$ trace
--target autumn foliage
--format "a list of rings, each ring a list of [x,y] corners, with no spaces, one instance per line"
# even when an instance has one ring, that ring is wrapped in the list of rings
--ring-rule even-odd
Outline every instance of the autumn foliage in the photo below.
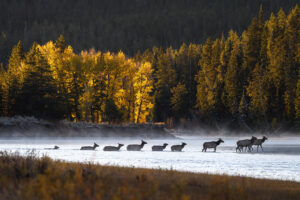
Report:
[[[284,128],[299,127],[300,107],[299,95],[300,37],[300,10],[298,5],[287,14],[282,9],[276,14],[272,13],[265,22],[262,6],[257,16],[252,19],[248,28],[240,35],[232,30],[225,36],[215,39],[208,38],[204,44],[183,44],[177,49],[170,47],[166,49],[154,47],[143,52],[138,52],[132,57],[128,57],[121,51],[115,53],[92,50],[75,53],[61,35],[55,42],[50,41],[42,45],[34,43],[28,52],[24,51],[21,41],[12,50],[8,65],[0,68],[0,115],[5,116],[26,115],[49,119],[65,119],[73,121],[103,122],[116,123],[129,122],[133,123],[156,122],[166,122],[170,124],[187,121],[202,122],[210,126],[217,126],[221,124],[228,124],[232,128],[276,130]]]

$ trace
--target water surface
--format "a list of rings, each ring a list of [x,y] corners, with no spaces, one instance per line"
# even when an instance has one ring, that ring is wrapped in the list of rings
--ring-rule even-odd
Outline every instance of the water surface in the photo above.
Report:
[[[246,137],[222,137],[225,142],[218,147],[217,152],[201,152],[203,141],[217,140],[217,137],[189,136],[181,136],[181,139],[161,140],[146,140],[148,143],[141,152],[130,152],[126,151],[126,145],[140,142],[138,139],[113,139],[91,138],[61,139],[0,139],[0,151],[6,150],[12,152],[18,151],[22,154],[34,149],[39,156],[47,155],[51,158],[74,162],[90,162],[107,165],[129,166],[149,168],[155,168],[172,169],[184,171],[219,174],[237,175],[261,178],[291,180],[300,181],[300,138],[294,137],[269,138],[263,145],[264,151],[256,152],[256,147],[253,153],[235,153],[236,141],[242,139]],[[102,150],[105,145],[117,145],[118,142],[125,144],[122,148],[120,152],[105,152]],[[170,152],[170,145],[179,144],[186,141],[187,145],[182,152]],[[164,143],[169,144],[164,152],[151,152],[151,145],[160,145]],[[94,141],[100,145],[95,151],[85,151],[79,150],[82,145],[92,145]],[[57,144],[61,149],[55,150],[47,150],[44,148],[50,148]]]

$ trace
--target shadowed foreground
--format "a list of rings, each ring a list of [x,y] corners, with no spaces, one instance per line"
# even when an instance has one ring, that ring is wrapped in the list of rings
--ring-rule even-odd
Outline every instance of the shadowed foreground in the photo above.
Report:
[[[59,161],[54,161],[47,157],[37,158],[35,154],[31,153],[24,157],[17,154],[9,154],[5,152],[0,152],[0,199],[107,199],[212,199],[297,199],[300,195],[300,183],[287,181],[266,180],[250,178],[188,173],[172,171],[173,170],[157,170],[102,166],[92,164],[66,163]]]

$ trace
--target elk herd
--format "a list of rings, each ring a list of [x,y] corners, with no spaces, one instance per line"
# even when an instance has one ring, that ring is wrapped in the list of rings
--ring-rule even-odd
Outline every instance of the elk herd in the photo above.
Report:
[[[251,152],[253,151],[253,146],[257,146],[257,153],[259,149],[259,146],[263,152],[262,144],[263,144],[268,138],[264,136],[260,139],[257,139],[257,138],[253,136],[249,139],[239,140],[237,142],[236,152],[242,152],[246,151]],[[225,142],[220,138],[216,141],[204,142],[202,152],[206,152],[208,148],[209,149],[213,149],[215,153],[216,151],[217,146]],[[130,144],[126,146],[127,151],[141,151],[145,144],[147,144],[148,143],[143,140],[141,140],[141,144]],[[118,146],[105,146],[102,151],[119,151],[124,144],[122,144],[118,143]],[[181,152],[183,148],[184,148],[187,144],[183,142],[179,145],[172,145],[170,149],[174,152]],[[152,146],[152,151],[163,151],[168,146],[167,142],[162,145],[156,145]],[[97,144],[95,142],[93,146],[83,146],[79,149],[81,150],[95,150],[95,149],[100,146]],[[53,150],[59,149],[58,145],[53,147],[55,148],[45,148],[48,150],[52,149]]]

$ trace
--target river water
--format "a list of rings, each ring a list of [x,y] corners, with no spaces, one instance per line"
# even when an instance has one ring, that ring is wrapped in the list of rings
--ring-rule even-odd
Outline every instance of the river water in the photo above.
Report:
[[[106,165],[113,165],[134,167],[153,168],[172,169],[182,171],[198,172],[203,173],[236,175],[260,178],[288,180],[292,180],[300,182],[300,138],[296,137],[270,137],[263,145],[264,151],[262,152],[260,148],[257,153],[255,147],[253,152],[236,153],[235,149],[237,140],[248,138],[246,137],[221,137],[226,142],[217,147],[217,152],[212,152],[212,150],[207,150],[210,152],[202,152],[202,145],[204,141],[208,141],[217,140],[218,137],[194,136],[180,136],[176,139],[145,140],[149,143],[144,146],[141,152],[130,152],[126,151],[126,145],[141,143],[139,139],[107,139],[99,138],[51,139],[0,139],[0,151],[18,152],[25,154],[34,149],[38,156],[48,155],[50,158],[73,162],[89,162]],[[102,150],[105,145],[116,145],[120,143],[126,144],[119,152],[105,152]],[[182,152],[170,152],[170,146],[175,144],[179,144],[182,142],[188,143]],[[163,152],[151,152],[151,145],[160,145],[167,142],[169,145]],[[92,151],[81,151],[80,147],[86,145],[91,145],[95,142],[101,146]],[[47,150],[44,148],[50,148],[57,144],[61,149],[55,150]]]

